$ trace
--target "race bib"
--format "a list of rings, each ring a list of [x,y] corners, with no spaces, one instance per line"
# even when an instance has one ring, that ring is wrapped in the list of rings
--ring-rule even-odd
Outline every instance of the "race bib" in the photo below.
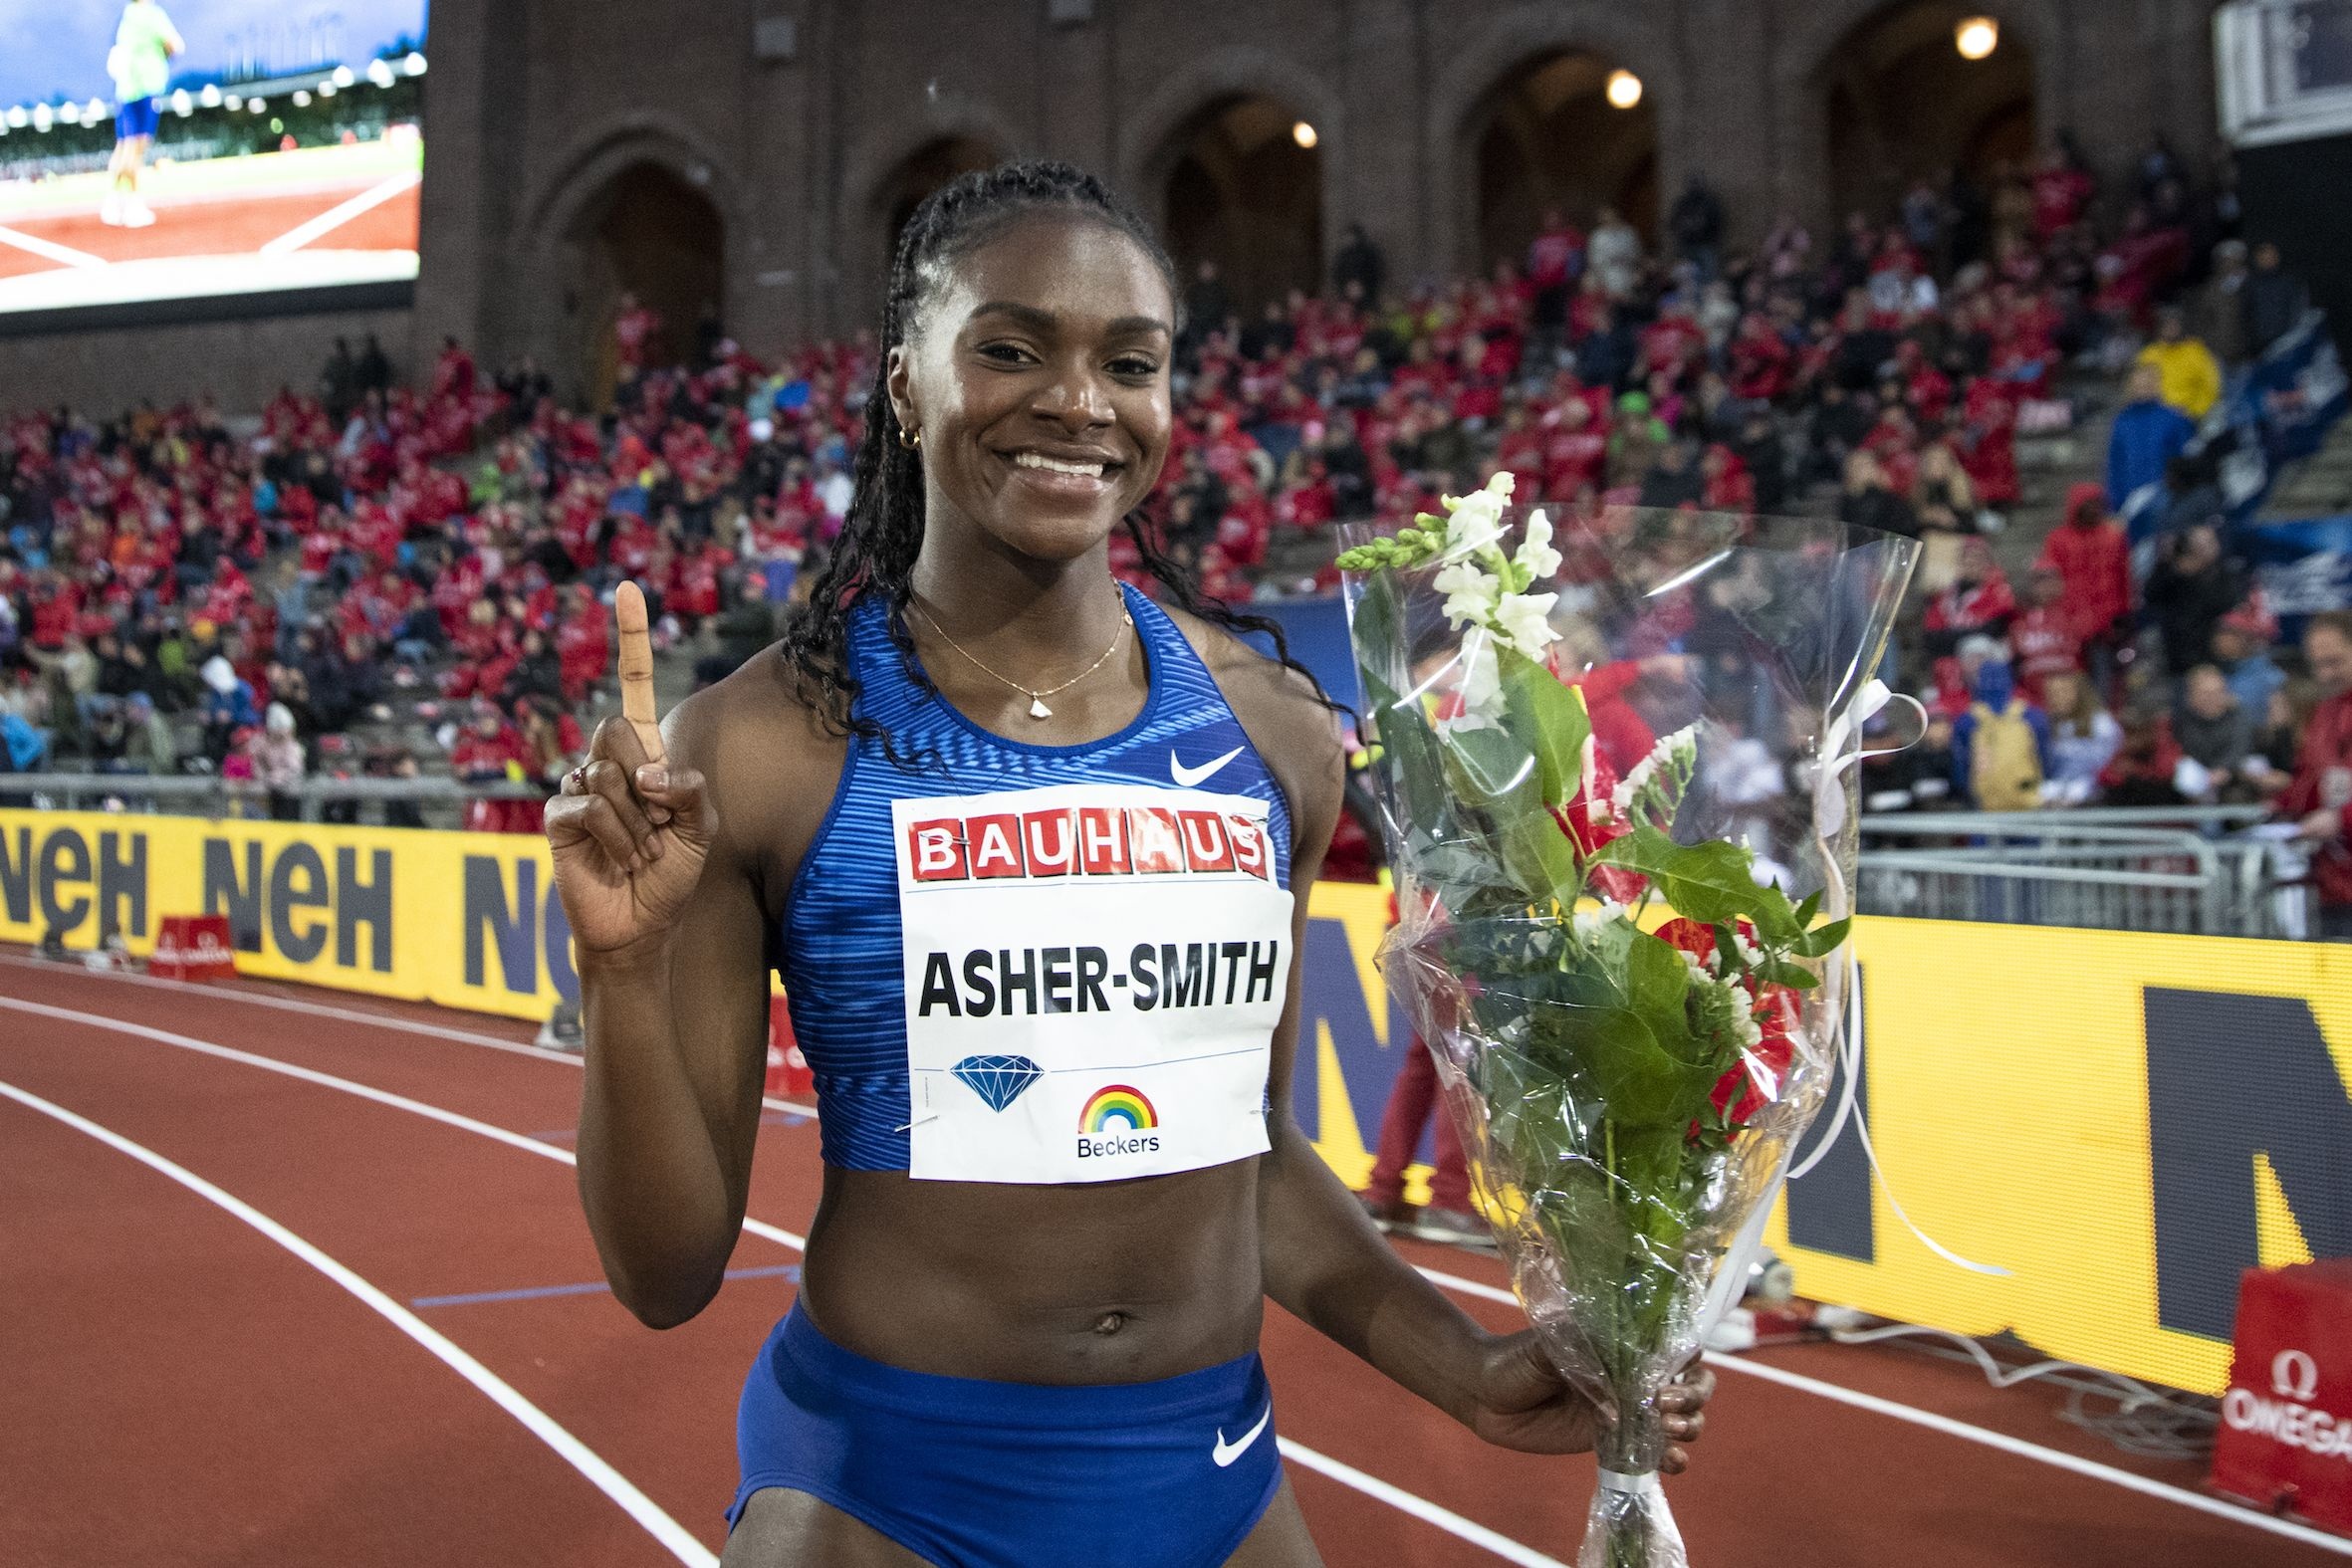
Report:
[[[1039,789],[894,801],[910,1094],[910,1176],[920,1180],[1052,1184],[1120,1180],[1214,1166],[1267,1151],[1265,1099],[1273,1031],[1283,1011],[1291,963],[1293,896],[1280,885],[1266,802],[1250,797],[1125,784],[1069,784]]]

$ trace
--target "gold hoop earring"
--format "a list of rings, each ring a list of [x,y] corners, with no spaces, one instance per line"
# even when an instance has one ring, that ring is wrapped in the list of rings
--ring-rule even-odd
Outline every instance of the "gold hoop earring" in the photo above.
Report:
[[[921,434],[919,430],[910,432],[902,427],[897,434],[898,443],[902,449],[911,451],[919,449],[921,442]]]

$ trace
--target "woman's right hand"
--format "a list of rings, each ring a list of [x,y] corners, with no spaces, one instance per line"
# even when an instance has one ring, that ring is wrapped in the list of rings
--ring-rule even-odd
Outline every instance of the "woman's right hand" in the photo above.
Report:
[[[580,951],[598,954],[658,943],[665,937],[699,882],[716,822],[699,772],[671,769],[655,715],[648,621],[642,593],[633,582],[622,582],[614,598],[622,714],[598,725],[587,762],[567,775],[544,816],[554,860],[555,880]]]

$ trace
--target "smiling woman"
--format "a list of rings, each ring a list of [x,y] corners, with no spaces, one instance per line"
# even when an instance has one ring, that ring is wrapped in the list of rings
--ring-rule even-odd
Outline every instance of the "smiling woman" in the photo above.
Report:
[[[547,813],[559,884],[576,938],[588,1045],[579,1161],[583,1199],[616,1296],[651,1326],[684,1322],[716,1293],[742,1222],[758,1118],[770,965],[782,971],[821,1103],[825,1195],[810,1235],[803,1295],[755,1360],[738,1417],[741,1473],[726,1561],[737,1568],[940,1564],[971,1568],[1117,1561],[1125,1568],[1304,1568],[1319,1561],[1283,1479],[1257,1338],[1267,1296],[1488,1438],[1540,1453],[1588,1447],[1593,1414],[1564,1389],[1529,1335],[1489,1335],[1390,1250],[1292,1120],[1305,901],[1337,814],[1342,771],[1333,714],[1300,670],[1260,656],[1215,622],[1138,515],[1170,447],[1171,267],[1144,225],[1095,180],[1063,165],[1026,163],[959,178],[922,204],[902,235],[882,320],[884,349],[840,544],[782,645],[653,724],[642,599],[619,595],[623,708]],[[1108,537],[1125,526],[1176,607],[1166,609],[1111,576]],[[1704,1388],[1680,1387],[1662,1400],[1674,1436],[1696,1436]]]

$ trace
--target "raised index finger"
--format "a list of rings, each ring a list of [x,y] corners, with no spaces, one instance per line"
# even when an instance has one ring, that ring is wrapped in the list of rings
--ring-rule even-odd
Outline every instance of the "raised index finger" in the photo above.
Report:
[[[617,660],[622,716],[636,735],[650,764],[667,760],[656,716],[652,658],[647,611],[642,592],[633,581],[623,580],[615,590],[614,605],[618,637]]]

